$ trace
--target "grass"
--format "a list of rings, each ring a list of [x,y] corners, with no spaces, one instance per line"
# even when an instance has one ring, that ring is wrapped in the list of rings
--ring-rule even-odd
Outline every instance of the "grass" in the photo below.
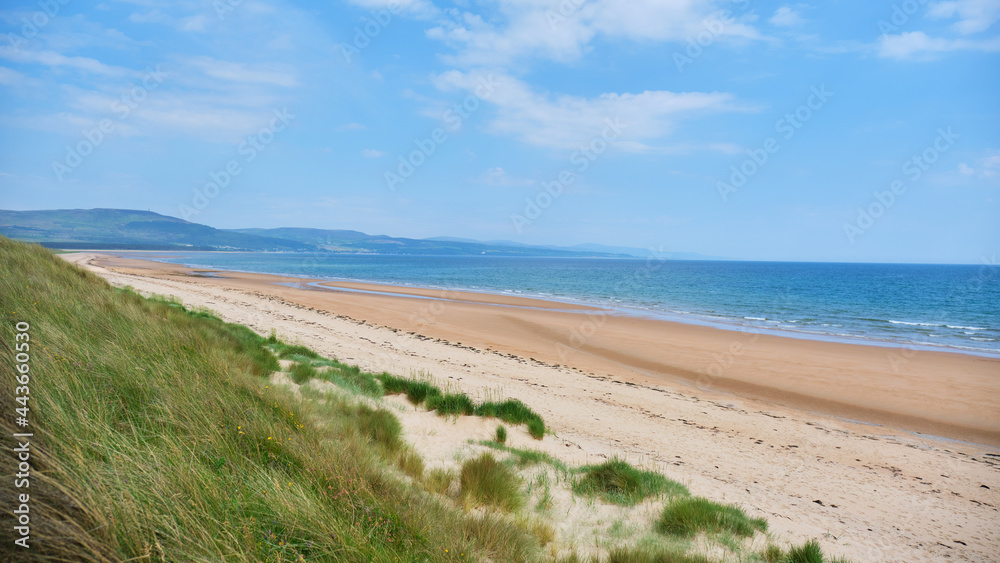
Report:
[[[821,548],[816,540],[811,540],[798,547],[793,547],[786,552],[778,546],[772,544],[768,546],[762,554],[763,559],[769,563],[822,563],[825,561],[830,561],[830,563],[844,562],[844,560],[839,558],[835,559],[827,559],[823,556]]]
[[[30,322],[32,466],[31,540],[33,560],[84,560],[102,562],[129,560],[214,561],[223,556],[229,562],[324,561],[536,561],[541,549],[531,531],[494,515],[468,515],[446,499],[429,495],[403,477],[397,466],[400,457],[391,412],[362,410],[350,400],[330,395],[323,401],[300,401],[290,392],[267,384],[266,378],[278,365],[266,339],[249,330],[163,300],[147,300],[128,290],[114,290],[101,278],[68,264],[42,248],[0,238],[0,364],[14,366],[15,324]],[[17,460],[9,447],[0,452],[0,471],[10,475]],[[0,406],[12,408],[14,385],[0,385]],[[1,479],[0,497],[15,498],[14,479]],[[0,417],[0,432],[17,433],[11,417]]]
[[[511,454],[510,459],[514,460],[514,463],[518,468],[544,463],[564,472],[568,471],[567,466],[560,460],[544,452],[533,450],[523,449],[511,447],[492,441],[478,441],[477,444],[488,447],[495,450],[506,452]]]
[[[649,497],[661,495],[678,496],[689,496],[686,486],[668,479],[659,473],[637,469],[618,457],[601,464],[584,466],[577,470],[584,475],[573,484],[573,491],[578,494],[588,496],[596,496],[609,503],[627,506],[634,505]]]
[[[520,488],[520,479],[505,465],[497,461],[492,455],[487,452],[463,463],[460,474],[460,494],[467,504],[474,505],[486,505],[495,507],[505,511],[511,511],[519,509],[525,503]]]
[[[638,548],[617,548],[611,550],[606,558],[595,556],[585,560],[580,558],[575,554],[560,559],[558,563],[608,563],[712,563],[709,559],[704,556],[696,554],[689,554],[673,549],[659,549],[661,550]]]
[[[318,375],[316,369],[309,364],[303,363],[297,363],[291,370],[290,375],[291,379],[297,384],[304,384]]]
[[[427,473],[424,479],[423,483],[426,490],[439,494],[446,494],[457,477],[454,471],[442,468],[436,468]]]
[[[435,410],[441,416],[458,415],[473,415],[499,419],[510,424],[526,424],[530,435],[536,439],[543,439],[545,432],[545,425],[542,418],[519,400],[511,399],[501,402],[489,401],[476,405],[466,394],[446,394],[429,382],[404,378],[385,373],[375,376],[382,384],[384,394],[405,394],[410,402],[416,407],[423,403],[428,410]]]
[[[751,518],[741,509],[733,505],[724,505],[699,497],[675,497],[667,504],[656,524],[657,530],[666,535],[689,537],[701,532],[712,534],[728,532],[738,536],[749,537],[757,531],[765,532],[767,528],[767,521],[761,518]]]
[[[502,425],[498,425],[495,432],[494,437],[495,442],[502,445],[506,442],[507,436],[506,428]]]

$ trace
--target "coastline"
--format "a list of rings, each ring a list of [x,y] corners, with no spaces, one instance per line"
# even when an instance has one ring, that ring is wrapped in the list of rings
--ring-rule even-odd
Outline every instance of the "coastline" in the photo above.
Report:
[[[263,291],[309,308],[333,311],[350,318],[471,347],[515,355],[543,365],[559,366],[643,385],[668,385],[696,395],[733,396],[781,407],[908,432],[1000,448],[1000,377],[1000,359],[964,353],[806,339],[625,315],[607,308],[511,295],[376,284],[192,268],[169,263],[105,256],[96,263],[124,272],[161,277],[194,277],[222,287]]]
[[[440,325],[459,309],[472,315],[464,317],[483,324],[474,307],[503,311],[508,323],[493,326],[494,332],[523,316],[521,309],[472,303],[450,303],[441,311],[432,300],[293,288],[274,284],[297,281],[291,278],[258,279],[219,271],[220,278],[204,277],[208,272],[155,262],[100,258],[92,253],[60,255],[120,286],[130,285],[140,292],[175,296],[191,307],[207,307],[228,321],[243,324],[265,335],[275,329],[284,340],[302,343],[322,353],[375,372],[386,371],[401,375],[430,374],[443,386],[454,385],[475,398],[503,396],[522,399],[543,416],[554,435],[532,445],[575,466],[619,456],[660,471],[688,486],[694,493],[737,503],[753,515],[768,517],[774,534],[798,542],[818,537],[825,552],[859,561],[986,561],[1000,549],[1000,533],[994,525],[1000,504],[1000,449],[926,437],[887,427],[863,424],[669,380],[651,381],[549,364],[499,348],[474,347],[470,334],[461,333],[451,340],[430,336],[430,330],[410,331],[382,326],[372,311],[406,307],[393,313],[405,320],[410,312],[439,313],[433,326]],[[451,458],[467,446],[459,424],[456,437],[418,425],[406,427],[407,438],[430,460]],[[586,312],[574,312],[572,318],[587,318]],[[535,311],[539,314],[556,314],[560,311]],[[924,360],[921,353],[911,363]]]
[[[997,342],[994,338],[979,340],[974,336],[983,336],[981,326],[964,326],[976,320],[953,321],[963,325],[953,325],[943,321],[927,323],[928,318],[888,317],[860,319],[862,324],[852,325],[850,320],[834,316],[820,322],[801,311],[788,317],[771,312],[749,311],[722,313],[692,305],[668,305],[664,303],[641,303],[603,297],[520,290],[516,289],[456,284],[438,285],[425,280],[416,282],[394,279],[390,281],[355,277],[318,277],[314,284],[329,281],[346,284],[357,283],[378,287],[378,293],[393,293],[388,288],[409,289],[416,288],[439,292],[426,298],[440,299],[441,292],[470,293],[504,297],[513,296],[609,310],[622,315],[716,328],[722,330],[766,334],[786,338],[882,347],[902,347],[915,352],[938,351],[1000,359],[1000,349],[983,345],[978,342]],[[292,274],[282,270],[233,268],[224,265],[202,264],[194,257],[181,258],[176,251],[110,251],[95,250],[91,252],[160,261],[167,257],[155,256],[173,254],[172,258],[180,258],[179,262],[164,261],[165,263],[200,269],[277,276],[309,277],[307,273]],[[939,329],[945,331],[963,331],[968,342],[932,332]],[[991,277],[975,264],[967,266],[981,269],[965,283]],[[916,331],[899,331],[899,326],[922,327]],[[248,254],[235,251],[220,251],[209,254]],[[913,267],[935,266],[917,264]],[[635,262],[645,262],[637,257]],[[757,315],[767,314],[766,318]]]

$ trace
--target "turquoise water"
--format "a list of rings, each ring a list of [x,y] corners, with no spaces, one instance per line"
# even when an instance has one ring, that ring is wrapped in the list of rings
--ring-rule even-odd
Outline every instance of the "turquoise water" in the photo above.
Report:
[[[803,337],[869,343],[888,343],[948,349],[977,354],[1000,355],[1000,266],[786,263],[617,259],[590,259],[364,255],[194,252],[147,256],[152,259],[197,267],[438,288],[473,290],[610,306],[629,314],[653,316],[679,321]]]

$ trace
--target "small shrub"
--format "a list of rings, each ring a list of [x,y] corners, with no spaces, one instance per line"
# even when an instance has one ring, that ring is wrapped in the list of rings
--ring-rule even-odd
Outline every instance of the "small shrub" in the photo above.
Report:
[[[750,537],[757,531],[767,531],[767,521],[761,518],[751,518],[739,507],[716,503],[702,497],[676,497],[666,506],[657,524],[658,531],[665,534],[688,537],[701,532],[713,533],[730,532],[736,535]]]
[[[463,464],[460,475],[461,496],[468,503],[490,505],[506,511],[511,511],[520,508],[524,502],[521,494],[519,479],[509,468],[496,460],[491,454],[487,452]]]
[[[687,496],[689,492],[682,484],[672,481],[657,473],[637,469],[621,459],[615,458],[602,464],[581,467],[579,471],[583,472],[584,476],[574,484],[573,489],[577,494],[597,496],[608,502],[621,505],[633,505],[650,496],[666,493],[672,496],[679,495]]]
[[[494,437],[494,441],[499,444],[503,444],[506,442],[507,434],[505,427],[499,424],[496,429]]]
[[[291,369],[291,378],[295,383],[300,385],[305,383],[317,375],[315,368],[308,364],[302,363],[298,363]]]

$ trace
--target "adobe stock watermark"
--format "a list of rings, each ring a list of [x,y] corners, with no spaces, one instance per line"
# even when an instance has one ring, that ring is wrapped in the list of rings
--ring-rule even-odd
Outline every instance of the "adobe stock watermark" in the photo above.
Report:
[[[842,227],[845,235],[850,243],[854,244],[856,240],[874,226],[877,220],[881,218],[909,188],[902,179],[897,178],[890,182],[887,190],[873,192],[873,201],[866,206],[857,208],[858,214],[854,222],[845,222]],[[901,169],[901,173],[908,178],[910,184],[916,183],[945,152],[949,151],[959,137],[949,128],[938,128],[936,137],[930,146],[906,160]]]
[[[564,23],[571,17],[577,14],[581,8],[588,0],[558,0],[557,4],[546,11],[545,16],[550,27],[553,31],[560,25]]]
[[[677,71],[682,73],[685,67],[691,64],[703,54],[707,48],[714,44],[719,37],[723,35],[727,27],[736,23],[735,13],[727,9],[718,11],[702,21],[701,28],[697,33],[689,37],[683,51],[675,51],[672,56]],[[750,4],[750,0],[731,0],[736,6],[744,11]]]
[[[370,11],[371,18],[363,17],[364,25],[354,27],[355,33],[350,43],[340,43],[341,51],[346,63],[351,64],[354,56],[359,55],[379,36],[392,21],[394,16],[398,16],[402,12],[404,7],[400,0],[392,0],[386,8]]]
[[[782,143],[775,137],[769,137],[757,148],[747,149],[748,158],[738,165],[732,166],[729,182],[717,181],[716,188],[723,202],[727,202],[730,196],[736,193],[770,161],[770,157],[779,151]],[[833,92],[827,91],[825,85],[811,86],[811,92],[805,103],[777,120],[774,126],[775,132],[780,134],[785,141],[792,139],[799,130],[834,96]]]
[[[244,171],[239,160],[235,158],[228,161],[222,169],[209,172],[209,181],[205,183],[201,189],[195,188],[189,205],[181,203],[179,210],[181,217],[186,220],[197,215],[202,211],[225,189],[231,184],[232,180]],[[242,164],[249,164],[257,158],[258,154],[267,148],[274,140],[277,133],[283,130],[297,117],[288,111],[287,107],[272,110],[273,115],[267,126],[263,127],[255,134],[245,137],[237,146],[237,153],[243,157]]]
[[[964,300],[982,291],[984,286],[1000,274],[1000,265],[995,254],[990,257],[981,257],[981,264],[975,275],[957,287],[953,287],[943,302],[952,303],[955,298]],[[906,345],[898,349],[894,349],[887,354],[887,360],[894,373],[898,373],[918,354],[919,350],[915,345]],[[939,307],[935,312],[927,316],[933,323],[948,323],[948,310]]]
[[[414,139],[415,148],[408,154],[399,156],[395,170],[384,171],[384,178],[390,191],[395,192],[397,186],[404,183],[413,176],[416,172],[449,138],[449,131],[453,133],[460,129],[465,120],[469,119],[481,106],[483,102],[489,99],[496,90],[496,83],[494,75],[490,74],[480,80],[471,94],[442,113],[442,118],[446,126],[433,129],[428,137]]]
[[[614,312],[607,310],[583,312],[584,320],[577,324],[570,332],[565,343],[560,341],[555,343],[555,348],[561,362],[566,363],[570,356],[576,352],[580,351],[608,320]],[[620,278],[611,289],[612,295],[631,294],[636,288],[648,286],[650,278],[657,272],[661,270],[671,255],[666,253],[661,248],[649,248],[650,253],[642,269],[633,271],[630,275]]]
[[[52,161],[51,166],[57,180],[61,182],[65,176],[73,171],[83,163],[84,159],[94,152],[104,141],[106,136],[114,132],[148,96],[150,92],[159,87],[168,75],[160,70],[160,64],[155,67],[146,67],[146,73],[141,82],[126,91],[110,105],[110,110],[119,116],[117,121],[107,118],[101,119],[94,128],[81,130],[82,139],[74,145],[67,145],[65,158],[61,161]]]
[[[541,217],[544,211],[550,207],[554,201],[561,197],[567,187],[574,183],[578,174],[582,174],[609,148],[610,144],[619,138],[627,127],[619,118],[605,119],[605,127],[602,132],[572,154],[569,160],[575,166],[575,172],[568,168],[561,170],[554,181],[543,183],[542,189],[532,197],[525,198],[525,204],[521,213],[513,213],[510,217],[515,231],[519,234],[523,233],[524,228],[531,225]]]
[[[69,3],[70,0],[39,0],[37,3],[39,10],[21,18],[21,24],[20,33],[6,33],[2,35],[10,44],[15,51],[19,51],[21,46],[25,44],[30,40],[38,36],[41,31],[59,14],[63,6]]]
[[[905,0],[899,4],[894,3],[888,20],[880,19],[876,24],[881,35],[899,32],[917,12],[921,7],[927,4],[928,0]]]

